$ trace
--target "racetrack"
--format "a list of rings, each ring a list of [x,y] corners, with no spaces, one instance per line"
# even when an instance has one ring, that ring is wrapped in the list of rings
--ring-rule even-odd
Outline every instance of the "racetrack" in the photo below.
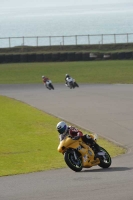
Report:
[[[63,200],[84,200],[88,199],[99,200],[99,199],[106,200],[124,200],[122,199],[133,200],[133,85],[122,84],[104,85],[91,85],[83,84],[78,88],[71,90],[63,85],[58,84],[54,84],[56,90],[52,91],[47,90],[44,86],[40,84],[34,85],[0,85],[0,95],[5,95],[20,100],[49,113],[98,134],[128,148],[128,153],[124,155],[113,158],[111,167],[108,169],[102,169],[98,167],[91,167],[93,168],[83,170],[79,173],[74,172],[68,168],[35,173],[31,173],[26,175],[19,175],[0,178],[0,200]]]

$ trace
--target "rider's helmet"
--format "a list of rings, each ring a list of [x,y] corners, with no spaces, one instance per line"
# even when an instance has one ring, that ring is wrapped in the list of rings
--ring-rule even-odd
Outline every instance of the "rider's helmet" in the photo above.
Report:
[[[46,77],[44,76],[43,74],[42,78]]]
[[[69,133],[67,132],[68,128],[67,124],[63,121],[62,121],[58,123],[56,127],[56,128],[59,133],[59,138],[61,142]]]
[[[69,77],[70,77],[69,74],[66,74],[66,78]]]
[[[56,127],[56,128],[60,135],[61,134],[65,134],[67,132],[68,128],[67,124],[63,121],[62,121],[58,123]]]

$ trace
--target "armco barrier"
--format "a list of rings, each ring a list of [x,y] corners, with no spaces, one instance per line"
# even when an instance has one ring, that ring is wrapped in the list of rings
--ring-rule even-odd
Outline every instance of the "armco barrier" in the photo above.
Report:
[[[67,60],[70,61],[75,61],[75,52],[68,52],[67,56]]]
[[[36,54],[36,62],[43,62],[44,60],[44,54]]]
[[[52,53],[52,61],[59,61],[60,59],[60,53]]]
[[[64,53],[60,53],[60,61],[67,61],[68,53],[66,52],[62,52]]]
[[[28,54],[30,53],[20,54],[0,54],[0,63],[17,63],[36,62],[44,62],[69,61],[88,61],[105,60],[116,60],[133,59],[133,52],[119,52],[105,54],[103,53],[99,53],[81,52],[63,52],[59,53],[59,52],[57,53],[34,53]]]
[[[44,54],[44,61],[47,62],[52,62],[52,53],[46,53],[48,54]]]
[[[75,55],[75,61],[82,61],[83,59],[82,52],[76,52]]]
[[[13,57],[13,61],[11,62],[15,63],[19,63],[20,61],[20,54],[14,54]]]
[[[124,59],[125,59],[125,52],[120,52],[122,53],[118,53],[118,58],[119,60]]]
[[[117,52],[115,53],[111,53],[111,60],[117,60],[118,58],[118,53]]]
[[[36,62],[36,53],[31,53],[33,54],[28,54],[28,62]]]
[[[128,59],[132,59],[133,55],[133,53],[131,52],[125,52],[125,58]]]
[[[103,56],[103,60],[110,60],[111,58],[111,54],[104,54]]]
[[[4,63],[5,61],[5,56],[6,55],[2,54],[0,56],[0,63]]]
[[[20,62],[23,63],[29,62],[28,61],[28,54],[21,54],[20,57]]]
[[[82,55],[82,59],[83,61],[87,61],[90,60],[90,53],[88,52],[83,52]]]
[[[97,57],[96,60],[103,60],[104,54],[105,53],[97,53]]]
[[[5,55],[5,63],[12,63],[13,61],[13,54],[9,54]]]

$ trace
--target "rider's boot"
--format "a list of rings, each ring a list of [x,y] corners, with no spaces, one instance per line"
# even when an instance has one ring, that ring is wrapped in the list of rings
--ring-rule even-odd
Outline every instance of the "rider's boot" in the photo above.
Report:
[[[100,157],[101,156],[105,156],[105,152],[101,150],[100,146],[95,142],[95,144],[93,144],[94,147],[96,151],[95,154],[95,159]]]

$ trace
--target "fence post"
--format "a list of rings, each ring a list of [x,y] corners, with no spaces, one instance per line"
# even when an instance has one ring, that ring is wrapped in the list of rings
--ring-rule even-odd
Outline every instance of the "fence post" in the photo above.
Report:
[[[23,47],[24,45],[24,35],[23,37]]]
[[[116,35],[114,33],[114,42],[116,45]]]
[[[75,35],[75,42],[77,46],[77,35]]]
[[[90,36],[88,34],[88,43],[90,46]]]
[[[127,34],[127,44],[128,42],[128,32]]]
[[[38,46],[38,35],[37,37],[37,48]]]
[[[11,47],[10,40],[10,36],[9,39],[9,49]]]
[[[103,45],[103,33],[101,36],[101,41]]]
[[[62,36],[62,37],[63,47],[64,45],[64,36]]]
[[[49,44],[51,47],[51,36],[49,36]]]

